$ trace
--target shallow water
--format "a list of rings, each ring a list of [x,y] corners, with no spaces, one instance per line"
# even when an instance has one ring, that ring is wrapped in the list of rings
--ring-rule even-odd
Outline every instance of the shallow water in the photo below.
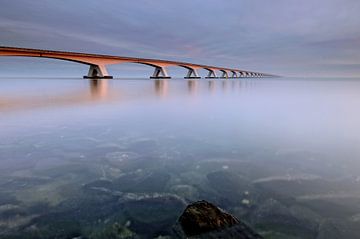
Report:
[[[74,79],[14,79],[0,79],[0,236],[6,238],[147,238],[171,235],[172,227],[187,203],[204,199],[218,205],[249,224],[267,238],[356,238],[360,231],[360,93],[360,81],[345,79],[300,79],[280,78],[276,79],[196,80],[190,81],[177,79],[171,80],[125,79],[93,81]]]

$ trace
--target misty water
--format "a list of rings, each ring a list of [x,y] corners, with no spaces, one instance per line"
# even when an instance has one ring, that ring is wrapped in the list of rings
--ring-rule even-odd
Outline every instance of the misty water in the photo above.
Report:
[[[123,79],[93,81],[78,79],[1,78],[0,83],[0,238],[171,238],[173,226],[187,204],[199,200],[206,200],[219,206],[250,225],[266,238],[358,238],[360,229],[360,81],[345,79],[265,79],[193,80],[175,79],[171,80]]]

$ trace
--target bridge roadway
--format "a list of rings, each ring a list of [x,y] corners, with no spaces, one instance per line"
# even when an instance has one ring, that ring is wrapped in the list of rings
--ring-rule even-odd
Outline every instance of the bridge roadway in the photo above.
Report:
[[[8,47],[0,46],[0,56],[38,57],[56,59],[70,61],[88,65],[90,66],[88,73],[84,78],[98,79],[103,78],[114,78],[109,75],[106,66],[108,65],[126,63],[136,63],[151,66],[155,68],[153,75],[149,78],[160,79],[167,79],[172,77],[168,76],[167,67],[172,66],[177,66],[185,68],[189,71],[184,78],[191,79],[201,78],[198,73],[198,69],[204,69],[208,71],[206,78],[232,78],[253,77],[274,77],[274,75],[238,69],[227,68],[205,65],[182,62],[163,60],[128,57],[106,55],[70,52],[22,48]],[[218,77],[217,71],[221,73],[220,77]]]

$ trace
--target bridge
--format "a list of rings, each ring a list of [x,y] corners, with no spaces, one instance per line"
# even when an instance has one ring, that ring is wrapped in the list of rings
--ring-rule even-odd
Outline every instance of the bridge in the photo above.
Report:
[[[178,66],[187,69],[189,73],[183,78],[190,79],[196,79],[200,78],[198,71],[200,69],[204,69],[208,71],[206,78],[229,78],[270,77],[275,77],[274,75],[238,69],[227,68],[205,65],[182,62],[163,60],[117,56],[83,53],[46,50],[9,47],[0,46],[0,56],[36,57],[49,58],[75,62],[83,64],[89,65],[89,69],[88,74],[83,78],[98,79],[105,78],[109,79],[114,78],[108,74],[106,65],[109,65],[125,63],[136,63],[151,66],[155,68],[153,75],[149,78],[156,79],[167,79],[171,78],[167,71],[167,67],[172,66]]]

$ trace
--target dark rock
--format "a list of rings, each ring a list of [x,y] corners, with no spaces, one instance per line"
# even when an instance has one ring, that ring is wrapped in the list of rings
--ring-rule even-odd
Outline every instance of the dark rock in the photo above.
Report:
[[[246,225],[233,216],[225,212],[211,203],[204,201],[200,201],[189,205],[182,214],[179,219],[179,223],[182,230],[179,231],[179,225],[175,226],[175,230],[178,236],[182,238],[186,237],[199,238],[221,238],[256,239],[263,238],[256,233],[250,228]]]
[[[229,214],[225,213],[215,206],[205,201],[200,201],[195,203],[188,206],[180,217],[179,220],[185,233],[189,236],[196,235],[207,232],[232,226],[240,222],[239,220]]]

